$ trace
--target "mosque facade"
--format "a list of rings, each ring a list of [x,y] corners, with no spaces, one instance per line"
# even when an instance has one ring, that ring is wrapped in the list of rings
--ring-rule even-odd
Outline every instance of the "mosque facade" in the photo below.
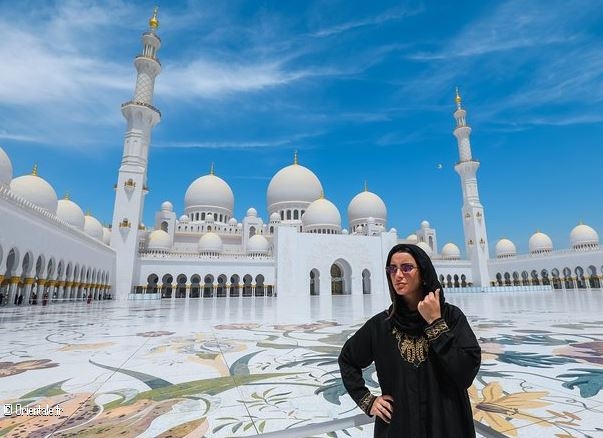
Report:
[[[314,172],[300,164],[297,157],[273,176],[267,188],[267,221],[252,207],[240,221],[233,216],[234,194],[229,184],[211,170],[191,183],[184,196],[184,210],[177,215],[171,202],[165,200],[156,212],[153,227],[141,226],[147,189],[148,154],[152,130],[162,117],[153,103],[155,81],[162,68],[156,55],[162,45],[157,33],[158,23],[156,11],[142,36],[143,52],[134,59],[137,77],[133,98],[121,107],[127,126],[116,188],[112,226],[104,228],[96,218],[86,213],[69,197],[59,200],[52,186],[34,169],[30,175],[13,177],[12,162],[0,147],[0,305],[44,305],[56,301],[118,299],[188,299],[218,297],[331,295],[388,293],[383,267],[390,247],[401,242],[416,243],[430,255],[443,285],[450,290],[483,291],[511,286],[528,289],[599,289],[603,280],[603,253],[596,230],[583,223],[570,230],[570,248],[554,249],[550,237],[538,231],[529,238],[529,254],[518,254],[512,241],[499,239],[491,259],[484,208],[479,198],[477,174],[480,162],[473,158],[466,112],[457,89],[454,117],[459,159],[454,168],[460,176],[463,198],[464,258],[458,245],[450,242],[439,247],[436,230],[425,220],[412,234],[401,238],[395,228],[388,227],[386,203],[366,186],[347,205],[348,229],[343,228],[340,209],[323,196],[324,188]]]

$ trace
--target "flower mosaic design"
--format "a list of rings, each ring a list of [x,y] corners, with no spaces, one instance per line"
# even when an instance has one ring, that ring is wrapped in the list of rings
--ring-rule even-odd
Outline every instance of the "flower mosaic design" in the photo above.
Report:
[[[481,391],[480,397],[476,388],[473,384],[468,390],[473,410],[473,416],[476,421],[485,423],[497,431],[512,436],[517,436],[516,428],[510,421],[514,419],[521,419],[531,422],[536,422],[542,419],[526,410],[531,409],[538,408],[550,405],[550,403],[541,399],[549,394],[545,391],[535,392],[524,392],[508,394],[504,393],[501,384],[495,381],[487,384]]]
[[[49,359],[39,359],[37,360],[29,360],[18,362],[0,362],[0,378],[19,374],[23,373],[27,371],[43,369],[56,367],[59,365],[53,362]]]
[[[573,343],[565,347],[554,350],[555,354],[575,359],[579,361],[591,363],[599,365],[603,365],[603,341],[594,341],[590,342]]]
[[[174,332],[166,331],[146,331],[148,332],[144,332],[136,333],[136,336],[145,337],[151,338],[154,337],[168,336],[174,334]]]
[[[330,321],[318,321],[313,323],[299,324],[290,324],[274,325],[273,328],[278,331],[291,332],[295,331],[302,332],[311,332],[322,329],[326,328],[339,326],[338,322]]]

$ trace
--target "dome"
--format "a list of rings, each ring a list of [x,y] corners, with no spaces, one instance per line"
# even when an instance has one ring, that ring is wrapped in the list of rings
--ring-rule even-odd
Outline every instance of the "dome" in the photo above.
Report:
[[[431,248],[427,243],[423,242],[418,242],[416,245],[425,251],[428,256],[431,257],[433,252]]]
[[[9,186],[11,182],[12,178],[13,172],[12,164],[8,156],[0,146],[0,186]]]
[[[373,217],[377,223],[385,223],[387,220],[387,209],[381,198],[375,194],[367,190],[365,190],[354,197],[349,204],[347,211],[349,223],[353,225],[357,223],[366,221],[366,218]]]
[[[181,215],[179,219],[179,222],[184,223],[189,223],[190,219],[187,215]]]
[[[580,224],[573,228],[570,234],[570,244],[573,249],[587,248],[592,247],[597,247],[599,243],[599,237],[597,232],[591,227],[584,224]]]
[[[58,201],[57,209],[56,214],[58,218],[64,221],[73,227],[80,230],[84,230],[85,218],[84,213],[80,207],[76,203],[72,201],[67,197]]]
[[[167,201],[166,201],[161,204],[161,211],[168,212],[172,212],[173,210],[173,206],[171,202]]]
[[[498,241],[495,248],[495,253],[497,258],[503,258],[516,256],[516,248],[513,242],[508,239],[504,238]]]
[[[459,260],[461,255],[460,248],[459,250],[458,246],[453,243],[447,243],[442,247],[441,254],[442,258],[446,260]]]
[[[228,225],[232,226],[236,226],[238,222],[236,218],[232,217],[231,217],[228,222]]]
[[[254,234],[249,240],[247,244],[247,252],[257,254],[267,254],[269,249],[269,243],[267,239],[263,236],[258,234]]]
[[[148,250],[165,251],[170,250],[172,246],[170,235],[166,232],[162,230],[155,230],[149,234],[147,246]]]
[[[110,228],[104,227],[103,228],[103,243],[107,245],[110,245],[111,238],[111,234],[112,232]]]
[[[336,227],[339,231],[341,228],[341,216],[336,206],[330,201],[324,198],[319,198],[310,204],[302,217],[302,223],[304,228],[309,227]]]
[[[247,210],[246,215],[248,217],[257,217],[257,211],[256,209],[252,207]]]
[[[430,224],[427,220],[423,220],[421,223],[421,228],[424,229],[430,228]]]
[[[226,182],[213,174],[209,174],[196,179],[189,187],[185,193],[185,210],[201,208],[219,208],[226,209],[231,215],[234,205],[234,196],[232,190]]]
[[[270,216],[270,222],[280,222],[280,216],[277,212],[273,212]]]
[[[279,208],[278,204],[299,202],[308,204],[314,201],[320,197],[323,190],[321,183],[314,173],[305,167],[298,164],[292,164],[280,170],[272,177],[267,190],[267,201],[269,212]]]
[[[346,235],[350,234],[349,233],[348,229],[344,229],[340,232],[343,234]]]
[[[38,176],[35,166],[31,175],[23,175],[12,180],[10,184],[10,189],[13,193],[54,214],[56,214],[58,203],[57,195],[51,185],[42,178]]]
[[[212,232],[208,232],[199,239],[198,245],[198,249],[200,253],[205,253],[209,252],[214,253],[221,253],[223,247],[222,240],[218,234]]]
[[[544,233],[540,232],[535,232],[530,238],[528,243],[530,253],[534,254],[543,253],[549,252],[553,250],[553,243],[549,236]]]
[[[84,229],[85,233],[98,240],[102,242],[103,240],[103,227],[101,223],[95,218],[91,215],[87,214],[84,219]]]
[[[418,242],[418,238],[416,234],[412,233],[406,237],[406,240],[412,243],[414,243]]]
[[[389,232],[393,234],[397,234],[397,229],[393,227],[391,228],[390,228]]]

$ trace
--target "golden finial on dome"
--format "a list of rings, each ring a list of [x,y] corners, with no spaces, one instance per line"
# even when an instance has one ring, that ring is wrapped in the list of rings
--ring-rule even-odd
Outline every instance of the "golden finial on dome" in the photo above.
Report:
[[[158,8],[156,5],[154,8],[153,15],[149,20],[149,25],[151,29],[151,31],[155,31],[159,26],[159,22],[157,18]]]
[[[64,198],[62,199],[66,200],[70,200],[70,197],[69,192],[65,192]]]
[[[85,215],[86,216],[91,216],[91,212],[90,209],[87,209]]]
[[[32,174],[34,176],[38,176],[38,166],[36,162],[33,167],[31,175]]]
[[[214,166],[214,162],[211,163],[210,171],[210,175],[214,175],[215,173]]]
[[[294,164],[297,165],[298,163],[298,152],[296,149],[294,152]]]
[[[368,187],[366,179],[364,182],[364,191],[366,192],[368,191]]]
[[[456,103],[458,109],[462,108],[461,107],[461,104],[462,100],[460,94],[459,89],[457,86],[456,89],[455,103]]]
[[[324,196],[324,190],[321,190],[320,194],[320,198],[318,199],[322,199],[326,198]]]

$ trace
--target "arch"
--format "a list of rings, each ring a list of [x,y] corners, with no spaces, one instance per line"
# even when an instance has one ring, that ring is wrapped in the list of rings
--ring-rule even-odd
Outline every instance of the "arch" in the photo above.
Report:
[[[173,286],[172,288],[173,277],[170,273],[163,275],[162,279],[161,294],[161,298],[172,298],[172,294]]]
[[[574,271],[574,272],[576,276],[576,284],[577,288],[581,289],[585,289],[587,287],[586,284],[586,280],[584,276],[584,270],[581,266],[577,266]]]
[[[231,276],[230,281],[229,296],[232,297],[239,297],[240,293],[240,277],[236,274],[235,274]]]
[[[247,274],[243,277],[243,297],[249,297],[253,295],[253,290],[252,283],[253,279],[251,275]]]
[[[331,279],[331,295],[341,295],[344,293],[343,282],[343,272],[340,266],[333,264],[330,269]]]
[[[550,284],[549,274],[547,269],[542,269],[541,274],[542,280],[542,284],[545,285],[550,285],[551,283]]]
[[[168,222],[166,221],[162,221],[160,225],[160,229],[165,232],[168,232]]]
[[[200,285],[201,279],[199,275],[198,274],[194,274],[191,278],[191,284],[189,297],[192,298],[199,298],[200,296]]]
[[[213,297],[214,282],[214,278],[212,274],[207,274],[204,278],[203,292],[203,296],[204,298],[208,298]]]
[[[502,286],[504,285],[502,275],[500,272],[496,274],[496,283],[498,286]]]
[[[466,275],[465,274],[461,274],[460,279],[461,277],[461,287],[467,287]]]
[[[320,293],[320,271],[315,268],[310,271],[309,275],[310,279],[310,295],[319,295]]]
[[[255,296],[264,296],[265,294],[265,287],[264,283],[265,279],[263,275],[262,274],[258,274],[255,279]]]
[[[456,288],[460,287],[459,277],[458,274],[454,274],[453,278],[454,280],[454,287]]]
[[[569,267],[565,267],[564,269],[563,267],[563,283],[566,289],[572,289],[574,288],[574,284],[571,271]]]
[[[562,289],[562,285],[561,283],[559,270],[557,268],[553,268],[551,272],[553,288],[556,289]]]
[[[216,294],[217,297],[226,297],[227,293],[226,292],[226,287],[227,277],[225,274],[221,274],[217,279],[217,283]]]
[[[187,276],[184,274],[179,274],[176,279],[176,292],[175,297],[178,298],[186,298],[186,292],[187,288],[186,284],[187,280]]]
[[[509,272],[505,272],[504,275],[504,285],[506,286],[510,286],[512,285],[511,280],[511,276]]]
[[[153,273],[147,277],[147,286],[146,293],[157,293],[158,291],[158,284],[159,278],[157,274]]]
[[[20,260],[19,253],[18,249],[12,247],[8,254],[6,259],[5,272],[5,277],[9,277],[13,276],[16,272],[16,268],[18,265]]]
[[[362,280],[363,294],[371,294],[371,285],[372,287],[371,280],[371,274],[369,270],[365,268],[362,272]]]
[[[530,285],[529,276],[528,272],[524,270],[523,270],[521,274],[521,282],[523,286],[527,286]]]
[[[516,271],[515,270],[512,274],[513,281],[513,285],[516,286],[517,286],[521,285],[520,281],[520,277],[518,272]]]
[[[453,285],[452,281],[452,277],[449,273],[446,278],[447,279],[446,283],[447,287],[451,288]]]
[[[601,288],[601,284],[600,279],[597,275],[597,271],[595,266],[594,265],[590,265],[587,269],[589,275],[588,276],[588,282],[590,287],[593,288]]]
[[[531,281],[532,285],[540,285],[540,282],[537,271],[536,270],[532,270],[530,276],[531,274]]]

